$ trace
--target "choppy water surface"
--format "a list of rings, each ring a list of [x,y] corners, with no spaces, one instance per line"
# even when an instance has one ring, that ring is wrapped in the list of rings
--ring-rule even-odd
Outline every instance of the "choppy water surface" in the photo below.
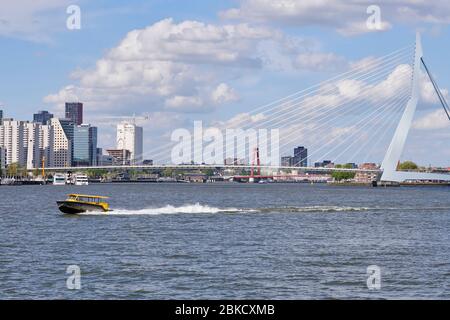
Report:
[[[133,184],[109,185],[103,184],[84,187],[65,186],[0,187],[0,299],[28,298],[161,299],[225,299],[265,298],[269,299],[340,298],[450,298],[450,188],[441,187],[361,188],[295,184]],[[105,215],[89,213],[81,216],[71,216],[60,214],[54,202],[73,192],[111,196],[110,204],[115,211]],[[66,267],[77,264],[81,270],[81,290],[66,289]],[[370,264],[381,267],[381,290],[368,290],[366,269]]]

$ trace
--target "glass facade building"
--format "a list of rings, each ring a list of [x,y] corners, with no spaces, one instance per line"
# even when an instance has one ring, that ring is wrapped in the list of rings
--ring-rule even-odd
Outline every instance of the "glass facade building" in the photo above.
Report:
[[[97,128],[86,124],[81,125],[74,126],[73,145],[73,162],[72,160],[74,166],[93,166],[97,165]]]
[[[43,124],[43,125],[47,124],[48,121],[54,117],[55,116],[47,111],[38,111],[38,113],[34,114],[33,117],[33,122]]]
[[[293,165],[299,167],[307,167],[308,149],[302,146],[298,146],[300,147],[294,148],[294,150]]]

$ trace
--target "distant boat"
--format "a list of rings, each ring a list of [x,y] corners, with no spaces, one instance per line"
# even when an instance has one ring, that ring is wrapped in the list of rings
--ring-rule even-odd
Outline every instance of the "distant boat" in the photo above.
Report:
[[[73,183],[77,186],[82,186],[89,185],[88,179],[87,175],[79,174],[78,173],[75,177],[75,183]]]
[[[67,199],[63,201],[57,201],[57,204],[61,212],[69,214],[75,214],[89,212],[106,212],[111,211],[109,208],[109,204],[104,200],[109,198],[108,197],[89,195],[73,194],[69,194]]]
[[[66,185],[66,176],[63,174],[55,174],[53,177],[53,185]]]

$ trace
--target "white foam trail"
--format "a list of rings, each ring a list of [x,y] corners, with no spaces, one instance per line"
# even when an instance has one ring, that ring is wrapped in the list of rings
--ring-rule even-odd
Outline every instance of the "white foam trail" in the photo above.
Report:
[[[98,212],[91,212],[81,213],[81,215],[149,215],[172,214],[201,214],[199,213],[213,214],[222,212],[226,213],[241,212],[247,212],[251,210],[232,208],[223,208],[211,207],[207,205],[202,205],[197,203],[192,205],[185,205],[177,207],[176,206],[168,205],[164,207],[156,208],[147,208],[138,210],[116,209],[112,211],[106,213]]]
[[[101,212],[89,212],[79,214],[81,215],[151,215],[174,214],[206,214],[229,213],[263,213],[267,214],[298,213],[323,213],[346,212],[380,211],[387,211],[406,210],[409,208],[403,207],[396,208],[388,207],[385,208],[381,207],[361,207],[339,206],[312,206],[298,207],[294,206],[276,207],[252,208],[254,209],[244,208],[219,208],[197,203],[195,204],[189,204],[177,207],[172,205],[168,205],[158,208],[147,208],[138,210],[116,209],[113,211],[105,213]],[[432,210],[448,210],[450,207],[428,207],[424,208],[411,208],[409,209]]]
[[[303,207],[285,206],[287,207],[271,208],[267,208],[261,209],[261,212],[268,212],[291,213],[312,213],[341,212],[362,211],[366,211],[371,209],[367,207],[360,207],[338,206],[307,206]]]

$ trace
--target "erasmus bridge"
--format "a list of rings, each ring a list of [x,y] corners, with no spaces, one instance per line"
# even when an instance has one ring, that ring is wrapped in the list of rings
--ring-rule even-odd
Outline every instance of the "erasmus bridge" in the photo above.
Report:
[[[365,59],[351,66],[348,71],[311,87],[231,119],[228,123],[222,124],[223,128],[238,128],[244,130],[264,128],[279,130],[279,142],[276,156],[294,148],[300,141],[312,151],[307,157],[308,161],[329,159],[337,163],[352,163],[356,159],[372,160],[379,159],[380,169],[311,167],[273,165],[249,159],[248,164],[230,164],[195,161],[202,164],[170,164],[170,151],[173,145],[165,145],[153,150],[149,154],[153,160],[154,165],[134,165],[79,167],[45,168],[49,171],[72,171],[88,169],[188,169],[229,168],[258,170],[291,170],[321,172],[327,173],[337,171],[376,173],[380,182],[402,182],[412,180],[450,181],[450,174],[413,171],[401,171],[397,170],[420,99],[421,81],[429,81],[443,110],[442,115],[450,120],[450,110],[445,99],[425,62],[419,33],[417,33],[415,44],[400,49],[381,57]],[[248,142],[233,142],[233,148],[249,148]],[[256,143],[257,149],[262,148]]]

